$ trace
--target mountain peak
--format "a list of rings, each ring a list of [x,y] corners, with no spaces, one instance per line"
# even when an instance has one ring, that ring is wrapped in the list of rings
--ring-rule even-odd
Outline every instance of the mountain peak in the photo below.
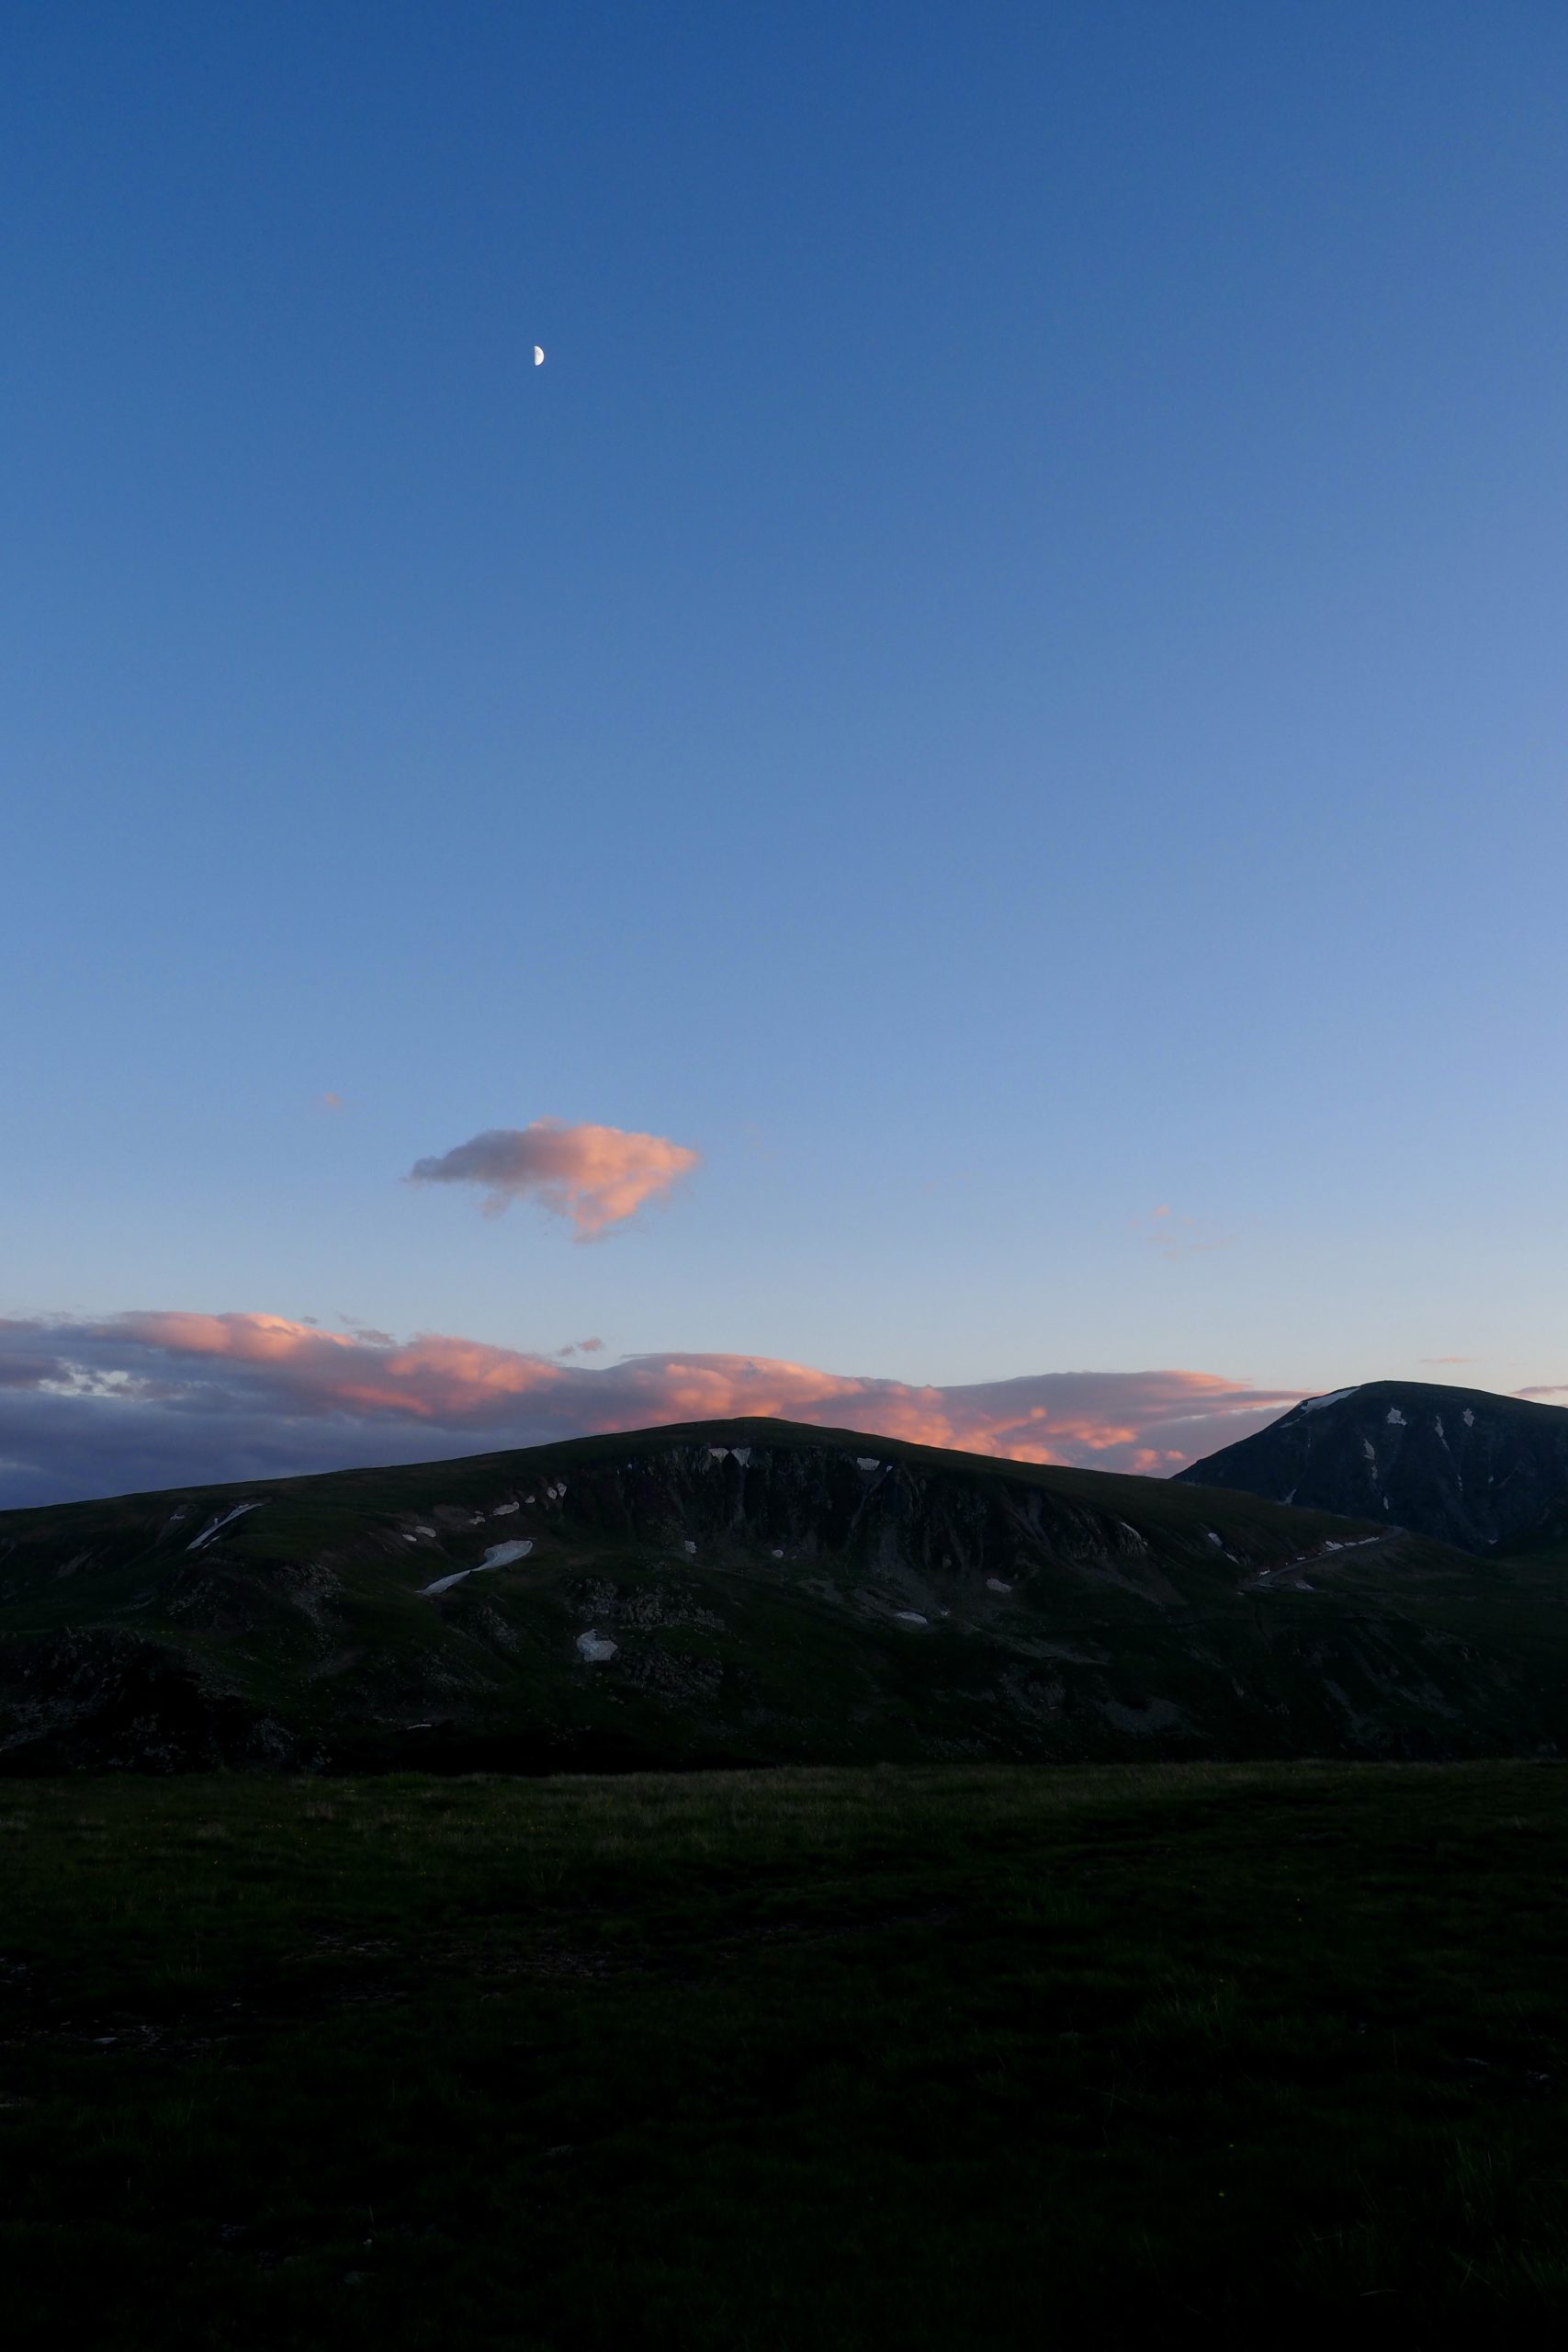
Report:
[[[1568,1492],[1568,1409],[1485,1391],[1432,1383],[1379,1380],[1304,1399],[1277,1422],[1178,1474],[1182,1483],[1247,1492],[1274,1500],[1365,1517],[1480,1553],[1527,1543],[1548,1523]]]

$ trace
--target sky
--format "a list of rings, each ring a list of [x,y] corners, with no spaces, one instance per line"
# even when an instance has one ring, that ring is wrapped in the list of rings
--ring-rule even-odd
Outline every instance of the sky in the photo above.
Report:
[[[1383,1376],[1568,1396],[1563,880],[1568,872],[1568,14],[1553,5],[1258,0],[524,6],[355,0],[17,0],[0,22],[0,1501],[405,1456],[755,1406],[1045,1458],[1168,1471],[1312,1392]]]

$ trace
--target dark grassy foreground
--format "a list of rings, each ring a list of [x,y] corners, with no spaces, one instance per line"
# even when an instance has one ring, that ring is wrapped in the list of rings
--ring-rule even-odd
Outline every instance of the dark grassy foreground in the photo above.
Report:
[[[1463,2325],[1544,2340],[1568,2304],[1568,1770],[1549,1764],[836,1770],[576,1781],[73,1781],[4,1787],[4,2300],[10,2340],[146,2346],[665,2346],[707,2352],[1086,2343],[1271,2340],[1329,2322],[1340,2336],[1433,2342]]]

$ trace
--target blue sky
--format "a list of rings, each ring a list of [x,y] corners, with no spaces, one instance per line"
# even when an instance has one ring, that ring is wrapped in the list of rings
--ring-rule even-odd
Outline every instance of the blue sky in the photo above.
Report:
[[[0,250],[6,1024],[0,1312],[95,1319],[133,1310],[334,1318],[546,1352],[591,1333],[611,1352],[739,1351],[919,1383],[1181,1364],[1272,1388],[1403,1374],[1508,1388],[1568,1381],[1563,1001],[1565,449],[1568,17],[1551,6],[836,6],[28,5],[0,27]],[[699,1151],[697,1173],[591,1247],[532,1201],[488,1219],[466,1193],[402,1182],[413,1161],[547,1116],[649,1133]]]

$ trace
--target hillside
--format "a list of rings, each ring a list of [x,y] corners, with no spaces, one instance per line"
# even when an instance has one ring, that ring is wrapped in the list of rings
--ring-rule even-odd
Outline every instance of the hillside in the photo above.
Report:
[[[1568,1741],[1568,1653],[1560,1671],[1556,1577],[1548,1566],[1483,1567],[1422,1539],[1236,1493],[972,1457],[773,1421],[742,1420],[665,1429],[440,1464],[186,1490],[0,1515],[0,1768],[15,1772],[99,1768],[566,1768],[801,1761],[1551,1752]]]
[[[1179,1483],[1235,1490],[1407,1529],[1472,1552],[1484,1553],[1561,1538],[1568,1514],[1568,1409],[1483,1391],[1422,1383],[1377,1382],[1306,1400],[1270,1426],[1179,1473]]]

